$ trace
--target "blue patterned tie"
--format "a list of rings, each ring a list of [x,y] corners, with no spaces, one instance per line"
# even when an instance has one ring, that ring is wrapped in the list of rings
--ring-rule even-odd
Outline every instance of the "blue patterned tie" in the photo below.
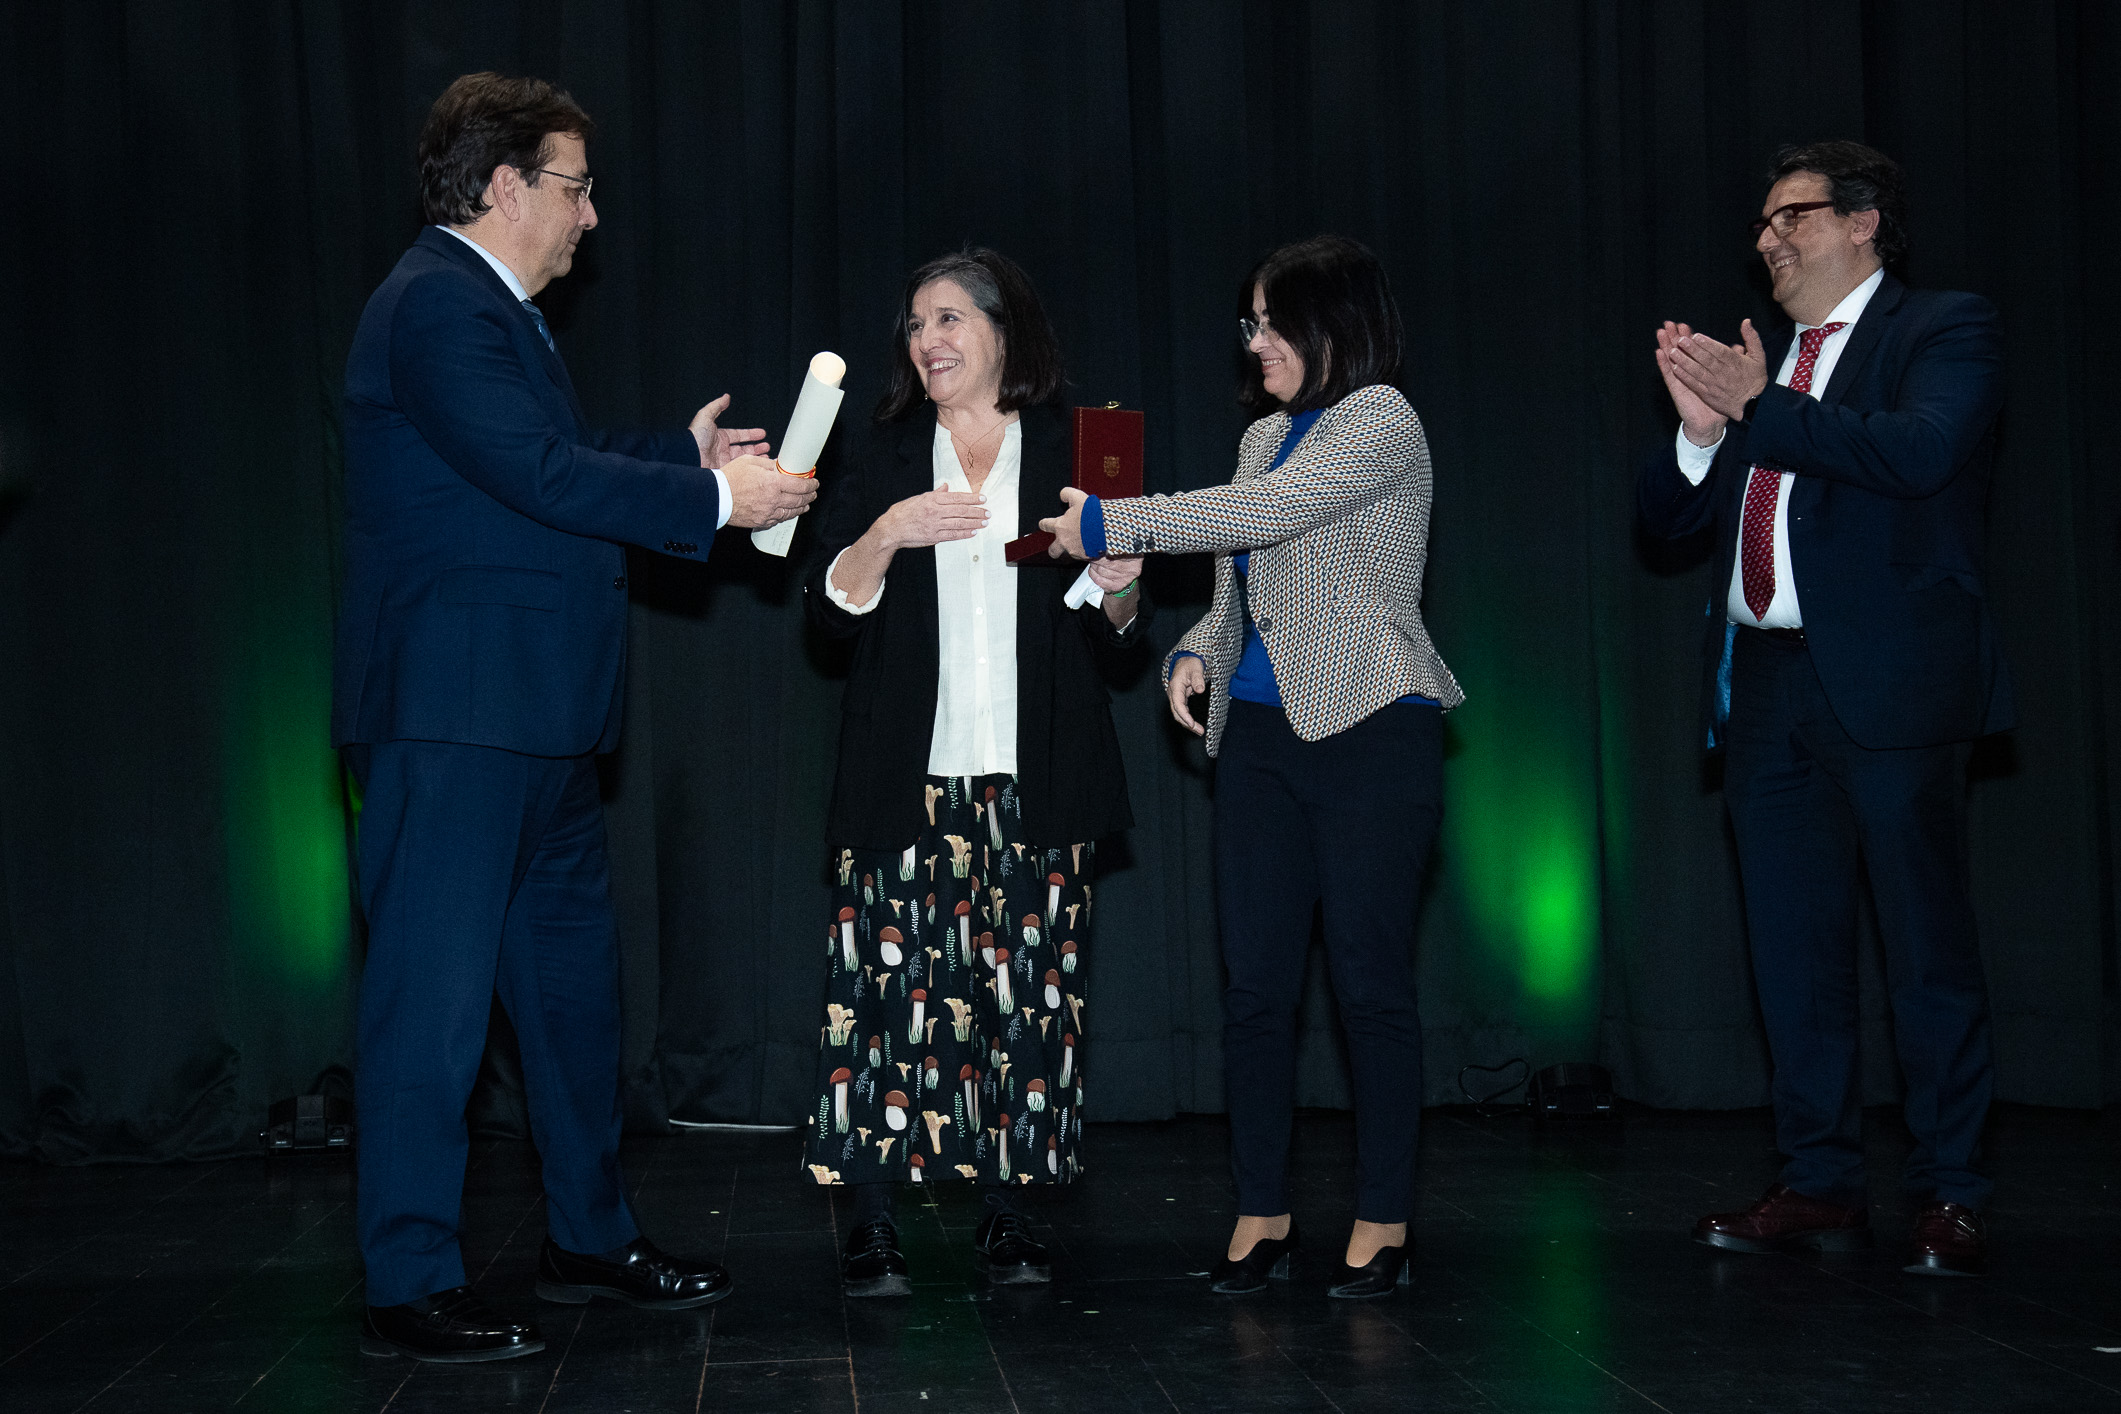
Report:
[[[527,298],[520,302],[529,314],[545,343],[556,354],[556,346],[545,320],[538,308]]]

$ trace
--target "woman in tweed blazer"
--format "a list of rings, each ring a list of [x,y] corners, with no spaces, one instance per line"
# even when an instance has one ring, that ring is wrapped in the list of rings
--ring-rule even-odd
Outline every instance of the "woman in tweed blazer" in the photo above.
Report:
[[[1397,388],[1402,329],[1382,266],[1362,245],[1329,235],[1276,250],[1240,286],[1240,326],[1249,354],[1241,398],[1259,416],[1245,435],[1229,486],[1107,502],[1065,490],[1066,514],[1041,523],[1076,555],[1215,554],[1215,604],[1166,660],[1171,713],[1218,758],[1214,819],[1218,906],[1226,967],[1224,1055],[1239,1217],[1213,1289],[1239,1295],[1285,1274],[1298,1239],[1286,1188],[1300,988],[1314,907],[1322,903],[1330,971],[1352,1062],[1358,1138],[1358,1207],[1334,1297],[1382,1297],[1408,1280],[1406,1229],[1423,1085],[1411,946],[1420,881],[1440,816],[1441,714],[1464,697],[1431,641],[1419,610],[1431,504],[1429,460],[1420,421]],[[1211,699],[1205,728],[1191,715],[1190,698],[1205,690]]]

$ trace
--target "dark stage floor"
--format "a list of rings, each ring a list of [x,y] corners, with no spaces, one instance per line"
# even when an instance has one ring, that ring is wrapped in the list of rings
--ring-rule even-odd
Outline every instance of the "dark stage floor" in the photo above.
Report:
[[[1698,1212],[1748,1202],[1774,1174],[1766,1116],[1633,1113],[1607,1137],[1544,1138],[1525,1120],[1431,1111],[1423,1149],[1417,1285],[1381,1303],[1330,1303],[1323,1291],[1347,1217],[1352,1131],[1344,1115],[1306,1115],[1300,1126],[1301,1221],[1318,1239],[1293,1282],[1256,1298],[1215,1298],[1199,1278],[1226,1236],[1225,1131],[1219,1119],[1095,1128],[1090,1178],[1048,1213],[1058,1272],[1051,1288],[983,1290],[969,1272],[970,1191],[944,1188],[939,1205],[902,1214],[918,1287],[907,1301],[842,1301],[827,1199],[800,1174],[792,1136],[697,1133],[629,1145],[643,1223],[665,1246],[720,1254],[736,1275],[734,1296],[702,1311],[658,1318],[613,1305],[544,1307],[530,1293],[542,1221],[533,1154],[521,1143],[478,1144],[465,1207],[467,1247],[479,1287],[494,1305],[541,1320],[549,1345],[542,1355],[494,1365],[444,1368],[357,1353],[359,1273],[352,1247],[350,1165],[327,1159],[137,1168],[0,1167],[0,1410],[23,1411],[323,1410],[772,1411],[1557,1410],[2043,1411],[2121,1409],[2121,1333],[2121,1117],[2004,1109],[1991,1130],[2001,1195],[1991,1217],[1998,1272],[1986,1281],[1917,1279],[1897,1270],[1906,1213],[1889,1181],[1905,1142],[1888,1115],[1875,1117],[1880,1251],[1832,1260],[1717,1255],[1686,1240]]]

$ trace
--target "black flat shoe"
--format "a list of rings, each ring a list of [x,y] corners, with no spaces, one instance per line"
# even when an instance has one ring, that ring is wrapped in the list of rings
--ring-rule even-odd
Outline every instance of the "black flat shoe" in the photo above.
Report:
[[[732,1289],[731,1279],[722,1267],[702,1259],[675,1257],[664,1254],[642,1235],[624,1248],[620,1259],[573,1253],[560,1248],[548,1237],[542,1246],[535,1289],[539,1298],[563,1304],[584,1304],[597,1295],[612,1298],[645,1310],[685,1310],[705,1305],[724,1298]]]
[[[1373,1299],[1390,1295],[1396,1287],[1412,1285],[1411,1264],[1407,1246],[1388,1246],[1380,1249],[1367,1264],[1359,1267],[1343,1265],[1338,1283],[1329,1288],[1328,1296],[1340,1299]]]
[[[842,1257],[841,1270],[844,1293],[850,1297],[906,1296],[912,1292],[908,1266],[898,1246],[898,1235],[890,1218],[879,1218],[857,1225],[851,1232]]]
[[[417,1360],[442,1363],[463,1363],[514,1358],[536,1353],[545,1348],[543,1338],[534,1324],[505,1321],[483,1305],[468,1287],[455,1287],[401,1305],[365,1308],[360,1346],[364,1354],[383,1356],[404,1355]]]
[[[1289,1278],[1292,1264],[1291,1257],[1299,1242],[1298,1230],[1292,1219],[1287,1237],[1280,1239],[1261,1239],[1240,1259],[1219,1261],[1211,1272],[1211,1292],[1233,1295],[1250,1294],[1265,1289],[1270,1280],[1285,1280]]]
[[[1019,1214],[1006,1208],[988,1213],[975,1230],[974,1245],[977,1264],[991,1282],[998,1284],[1030,1284],[1051,1282],[1051,1270],[1048,1249],[1028,1235],[1026,1220]]]

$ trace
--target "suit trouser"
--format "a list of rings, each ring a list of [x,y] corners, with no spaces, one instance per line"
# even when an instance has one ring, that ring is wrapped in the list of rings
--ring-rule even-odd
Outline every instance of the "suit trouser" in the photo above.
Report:
[[[1421,880],[1441,814],[1442,712],[1434,705],[1392,704],[1346,730],[1312,744],[1300,740],[1279,708],[1232,701],[1217,764],[1214,807],[1218,912],[1226,969],[1224,1048],[1227,1102],[1239,1214],[1271,1217],[1290,1211],[1285,1177],[1293,1116],[1298,1013],[1314,908],[1322,902],[1329,971],[1349,1051],[1357,1119],[1358,1219],[1389,1224],[1408,1220],[1422,1095],[1422,1046],[1413,967],[1413,937]]]
[[[1907,1192],[1981,1208],[1993,1186],[1977,1169],[1980,1136],[1991,1097],[1992,1067],[1985,981],[1969,894],[1964,789],[1968,744],[1883,750],[1860,747],[1840,728],[1806,647],[1742,629],[1734,645],[1725,788],[1738,845],[1754,971],[1774,1069],[1772,1092],[1780,1147],[1788,1159],[1781,1181],[1804,1194],[1851,1204],[1865,1202],[1858,1063],[1857,919],[1859,879],[1867,872],[1880,930],[1898,1054],[1906,1085],[1905,1116],[1915,1142],[1904,1171]]]
[[[617,1160],[620,1134],[618,964],[601,807],[592,757],[546,758],[459,744],[395,741],[348,749],[363,788],[359,844],[359,889],[370,932],[360,999],[356,1085],[359,1195],[357,1224],[370,1305],[394,1305],[466,1282],[458,1238],[468,1146],[465,1111],[485,1046],[492,999],[497,991],[519,1037],[533,1135],[541,1155],[549,1234],[567,1251],[601,1254],[639,1234],[624,1194]]]

